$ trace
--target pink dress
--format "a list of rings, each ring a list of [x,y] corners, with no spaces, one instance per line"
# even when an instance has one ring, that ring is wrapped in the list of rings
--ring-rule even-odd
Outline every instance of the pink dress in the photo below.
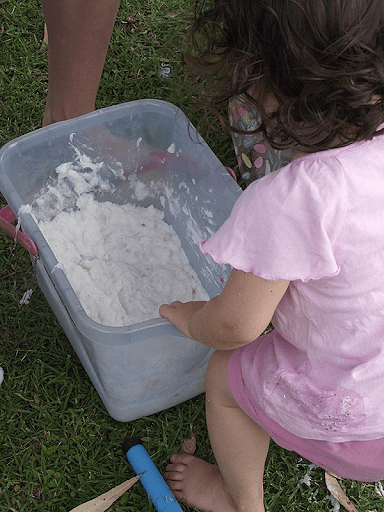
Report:
[[[384,409],[381,405],[384,394],[384,135],[370,141],[358,142],[344,148],[326,151],[299,158],[287,166],[251,184],[237,202],[230,217],[210,239],[201,243],[201,249],[216,261],[270,280],[287,279],[291,282],[273,317],[274,331],[235,351],[229,366],[229,381],[233,394],[243,409],[272,434],[275,425],[279,432],[274,435],[278,443],[343,476],[367,481],[384,478]],[[366,473],[358,456],[344,468],[342,463],[349,458],[341,449],[356,451],[356,444],[365,441],[364,448],[372,446],[372,459],[380,449],[379,460],[369,460]],[[323,455],[327,453],[327,445],[331,451],[337,447],[338,463],[330,457],[320,461],[309,446],[316,446]]]

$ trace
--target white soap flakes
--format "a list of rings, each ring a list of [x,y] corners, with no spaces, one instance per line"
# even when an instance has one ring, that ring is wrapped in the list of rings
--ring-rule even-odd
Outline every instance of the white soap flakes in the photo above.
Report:
[[[98,203],[91,194],[85,194],[77,199],[77,209],[60,213],[52,220],[39,222],[39,227],[60,264],[64,266],[67,277],[87,314],[94,320],[104,325],[115,326],[129,325],[158,317],[158,309],[161,304],[179,300],[183,302],[193,300],[209,300],[196,274],[190,265],[175,231],[163,219],[163,213],[151,206],[144,208],[130,204],[120,205],[109,202]]]
[[[383,497],[384,497],[384,489],[381,481],[375,483],[375,492],[379,495]]]
[[[28,305],[30,301],[30,299],[33,293],[33,291],[32,289],[28,289],[23,295],[19,303],[21,306],[24,305]]]
[[[74,161],[60,164],[56,169],[56,179],[52,178],[33,201],[32,210],[41,231],[58,262],[51,271],[63,270],[85,311],[91,319],[101,324],[116,327],[126,326],[159,317],[158,309],[161,304],[179,300],[183,302],[209,299],[189,261],[173,228],[165,222],[163,212],[151,206],[144,208],[130,203],[121,205],[106,201],[101,203],[94,198],[102,192],[115,193],[114,180],[123,176],[97,158],[95,160],[86,154],[91,149],[84,146],[84,141],[76,142],[74,133],[69,142],[75,153]],[[153,197],[155,185],[142,183],[135,175],[130,175],[128,182],[137,200]],[[172,208],[179,210],[174,190],[164,185],[163,198],[173,212]],[[173,142],[167,149],[170,154],[177,150]],[[138,137],[136,144],[137,148],[142,144],[142,137]]]
[[[308,472],[299,482],[300,484],[304,484],[308,486],[309,488],[311,485],[311,477]]]
[[[170,143],[172,144],[168,147],[167,152],[171,154],[175,153],[176,147],[175,148],[175,143]]]

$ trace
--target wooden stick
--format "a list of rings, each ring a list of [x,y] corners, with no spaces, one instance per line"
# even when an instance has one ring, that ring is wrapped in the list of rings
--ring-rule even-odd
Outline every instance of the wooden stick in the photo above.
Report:
[[[117,486],[105,493],[83,504],[78,506],[69,512],[105,512],[116,500],[136,483],[140,479],[141,475],[139,475]]]

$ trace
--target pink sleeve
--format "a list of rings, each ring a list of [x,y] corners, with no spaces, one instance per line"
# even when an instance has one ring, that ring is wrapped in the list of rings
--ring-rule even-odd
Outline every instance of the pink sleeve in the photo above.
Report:
[[[253,183],[244,191],[234,207],[231,215],[218,231],[208,240],[200,243],[202,253],[211,255],[217,263],[228,264],[237,269],[253,273],[268,280],[276,280],[280,279],[308,281],[338,274],[340,270],[333,246],[342,226],[346,207],[346,190],[344,173],[338,161],[329,157],[326,161],[302,158],[292,164]]]

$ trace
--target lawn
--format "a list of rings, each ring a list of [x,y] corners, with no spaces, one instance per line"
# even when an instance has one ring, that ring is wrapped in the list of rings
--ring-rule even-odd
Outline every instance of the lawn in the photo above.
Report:
[[[118,423],[109,416],[36,283],[27,253],[0,233],[0,365],[5,369],[5,379],[0,388],[0,512],[65,512],[105,492],[135,475],[119,447],[126,436],[136,435],[141,438],[156,465],[162,471],[170,455],[193,433],[197,439],[197,455],[213,461],[206,430],[203,395],[166,411],[128,423]],[[185,31],[191,19],[190,9],[194,0],[122,0],[110,45],[97,101],[97,108],[143,98],[159,98],[177,104],[195,124],[201,115],[195,100],[189,75],[180,65],[181,51]],[[19,2],[1,0],[0,8],[0,145],[41,126],[47,87],[47,52],[42,46],[44,19],[38,0]],[[272,443],[265,474],[266,501],[270,512],[320,512],[338,509],[325,485],[323,471],[291,452],[284,451]],[[360,512],[383,511],[384,499],[381,485],[342,481],[341,485]],[[153,508],[141,485],[137,483],[110,508],[111,512],[151,512]],[[203,124],[200,132],[224,164],[236,168],[230,137],[217,134]],[[20,306],[19,302],[25,290],[34,289],[29,305]],[[170,75],[165,78],[159,77],[159,69],[170,67]],[[0,207],[5,201],[0,196]]]

